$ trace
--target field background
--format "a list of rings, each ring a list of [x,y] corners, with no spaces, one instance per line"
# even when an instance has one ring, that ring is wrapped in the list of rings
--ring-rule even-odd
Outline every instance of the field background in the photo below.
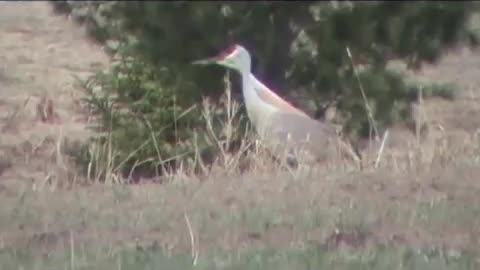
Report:
[[[53,14],[48,2],[0,2],[0,200],[0,269],[218,269],[308,269],[324,267],[328,269],[477,269],[480,264],[480,156],[478,134],[480,123],[480,53],[461,48],[451,51],[437,65],[424,67],[416,76],[421,79],[456,83],[461,90],[454,102],[437,99],[427,100],[417,109],[428,130],[420,139],[403,127],[392,128],[380,167],[371,170],[323,169],[310,173],[267,170],[249,172],[241,176],[219,173],[202,180],[179,176],[172,182],[161,185],[149,183],[129,186],[96,184],[85,186],[64,183],[81,183],[82,176],[77,173],[64,146],[65,141],[85,140],[91,133],[87,128],[90,119],[80,102],[82,94],[74,76],[84,77],[107,65],[109,60],[102,47],[89,41],[84,30],[66,17]]]

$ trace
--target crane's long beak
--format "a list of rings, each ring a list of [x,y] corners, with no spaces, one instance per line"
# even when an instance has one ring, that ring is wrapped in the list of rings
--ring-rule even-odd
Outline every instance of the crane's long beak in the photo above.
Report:
[[[194,62],[191,63],[194,65],[204,65],[213,64],[217,64],[219,61],[218,57],[210,57],[212,58],[208,58],[194,61]]]

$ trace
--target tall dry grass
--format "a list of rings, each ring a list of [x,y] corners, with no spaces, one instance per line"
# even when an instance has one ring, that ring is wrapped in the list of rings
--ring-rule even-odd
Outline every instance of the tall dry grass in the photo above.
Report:
[[[202,115],[206,124],[206,132],[202,134],[196,134],[192,140],[194,145],[199,136],[204,136],[214,146],[216,154],[212,162],[204,160],[198,147],[194,147],[195,158],[186,162],[181,162],[174,172],[162,167],[162,181],[170,181],[215,178],[221,176],[237,176],[243,174],[265,175],[273,178],[277,173],[290,174],[297,179],[311,174],[340,173],[353,173],[362,171],[388,170],[393,173],[409,171],[429,171],[442,164],[453,164],[459,162],[477,163],[479,154],[478,143],[478,133],[471,134],[445,130],[430,122],[428,114],[423,106],[424,102],[421,90],[418,94],[418,101],[413,105],[416,109],[415,122],[415,130],[412,134],[407,129],[395,130],[386,130],[383,134],[379,133],[368,104],[368,98],[357,75],[358,85],[365,102],[365,112],[369,117],[373,136],[369,138],[363,149],[357,149],[359,157],[348,142],[339,139],[339,147],[350,155],[336,156],[324,164],[313,164],[305,165],[300,161],[297,167],[288,166],[285,159],[280,160],[273,157],[264,143],[255,133],[251,126],[246,130],[240,129],[240,123],[242,119],[241,104],[232,99],[232,92],[230,79],[228,71],[225,80],[225,92],[220,104],[226,113],[223,119],[218,120],[215,116],[216,105],[206,98],[202,102]],[[127,180],[121,174],[123,162],[114,162],[116,157],[115,148],[107,131],[108,144],[94,145],[90,148],[92,158],[89,162],[87,174],[88,181],[94,182],[117,183],[123,183]],[[233,147],[235,139],[239,133],[241,137],[240,144]],[[215,121],[220,121],[220,131],[214,129]],[[158,156],[159,165],[168,161]],[[92,167],[98,168],[96,174],[92,174]],[[348,57],[352,58],[351,54],[347,48]],[[154,136],[152,130],[152,139],[156,145]],[[139,161],[138,165],[148,161]],[[180,157],[176,156],[171,159]]]

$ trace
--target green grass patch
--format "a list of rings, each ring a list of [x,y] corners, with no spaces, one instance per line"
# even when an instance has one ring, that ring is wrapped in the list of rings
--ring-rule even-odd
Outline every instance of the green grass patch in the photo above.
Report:
[[[218,251],[206,251],[202,254],[194,265],[191,257],[187,254],[169,255],[157,246],[128,248],[118,247],[100,248],[96,247],[74,246],[39,256],[34,250],[18,250],[6,249],[0,250],[0,265],[2,269],[35,269],[39,270],[48,269],[120,269],[127,270],[132,269],[173,269],[196,269],[200,270],[221,269],[240,269],[285,270],[295,269],[299,270],[308,269],[353,269],[357,270],[366,269],[370,270],[381,269],[411,269],[434,270],[476,269],[478,265],[473,254],[466,251],[435,249],[423,250],[415,250],[404,247],[392,246],[376,246],[366,250],[346,250],[342,251],[332,250],[310,245],[305,246],[300,245],[281,250],[265,249],[249,249],[232,252]]]

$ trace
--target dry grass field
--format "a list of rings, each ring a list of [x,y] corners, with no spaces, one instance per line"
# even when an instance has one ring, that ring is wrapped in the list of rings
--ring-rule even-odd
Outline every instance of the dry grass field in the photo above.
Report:
[[[184,175],[172,176],[172,181],[161,185],[150,183],[135,185],[71,185],[84,182],[75,169],[64,148],[65,140],[85,140],[90,134],[87,128],[90,118],[79,102],[82,94],[76,83],[75,76],[85,77],[109,63],[100,46],[89,41],[83,29],[63,16],[54,15],[48,3],[40,2],[0,2],[0,210],[0,269],[337,269],[479,269],[480,265],[480,128],[480,53],[462,49],[449,52],[438,65],[426,67],[415,76],[422,79],[457,83],[461,92],[454,102],[438,99],[426,100],[417,107],[419,121],[427,126],[427,131],[419,137],[401,126],[391,129],[377,168],[332,167],[306,171],[290,171],[260,168],[240,175],[219,170],[202,180]],[[371,151],[372,160],[377,160],[377,147]]]

